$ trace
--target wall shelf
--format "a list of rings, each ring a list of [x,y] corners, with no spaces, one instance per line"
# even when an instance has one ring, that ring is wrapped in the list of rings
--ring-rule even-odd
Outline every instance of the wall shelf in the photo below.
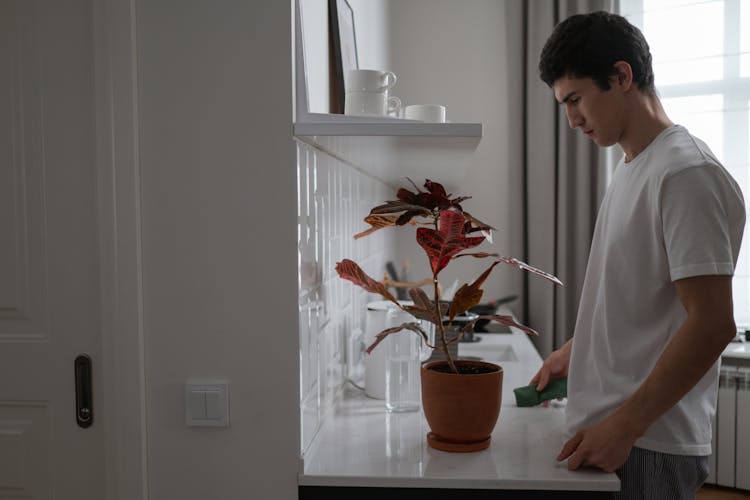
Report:
[[[482,135],[482,123],[426,123],[410,120],[387,119],[364,120],[357,118],[338,115],[318,115],[326,118],[319,120],[311,120],[294,124],[294,134],[296,138],[394,187],[404,186],[406,176],[421,184],[426,178],[443,183],[449,191],[460,186]]]
[[[450,191],[460,187],[482,135],[482,123],[431,123],[387,117],[360,117],[330,114],[313,113],[309,111],[304,46],[299,2],[295,2],[295,121],[293,125],[293,134],[295,138],[316,148],[393,187],[403,186],[408,176],[421,186],[426,178],[442,183]]]

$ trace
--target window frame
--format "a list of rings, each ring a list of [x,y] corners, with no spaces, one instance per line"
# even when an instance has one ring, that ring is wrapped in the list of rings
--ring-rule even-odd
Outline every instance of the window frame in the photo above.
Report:
[[[674,83],[659,86],[657,78],[657,93],[662,100],[679,97],[701,96],[715,94],[723,95],[722,117],[722,158],[718,158],[731,174],[745,168],[745,185],[740,186],[746,194],[750,192],[750,76],[742,76],[741,71],[742,42],[741,37],[741,0],[709,0],[724,3],[723,28],[723,78],[719,80],[709,80],[700,82]],[[750,261],[750,231],[750,220],[747,221],[744,238],[745,242],[741,251],[734,282],[735,296],[735,317],[739,328],[750,328],[750,312],[747,311],[750,300]],[[644,0],[621,0],[622,14],[632,23],[644,31],[644,36],[649,40],[649,34],[644,29]],[[707,3],[705,0],[695,0],[692,4]],[[654,71],[658,74],[658,63],[654,63]],[[691,4],[687,4],[673,7],[680,8]]]

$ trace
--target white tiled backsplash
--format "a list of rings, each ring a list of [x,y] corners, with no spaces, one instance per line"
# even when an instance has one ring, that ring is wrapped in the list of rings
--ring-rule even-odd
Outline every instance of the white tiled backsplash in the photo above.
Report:
[[[305,452],[334,402],[336,396],[350,375],[355,376],[362,371],[360,341],[366,303],[376,298],[349,282],[339,278],[335,271],[335,263],[345,258],[353,259],[371,276],[380,279],[385,271],[385,265],[395,246],[393,234],[385,229],[355,241],[353,236],[369,227],[363,220],[372,207],[394,197],[393,189],[346,164],[302,142],[297,142],[298,201],[298,268],[299,302],[300,368],[301,452]]]

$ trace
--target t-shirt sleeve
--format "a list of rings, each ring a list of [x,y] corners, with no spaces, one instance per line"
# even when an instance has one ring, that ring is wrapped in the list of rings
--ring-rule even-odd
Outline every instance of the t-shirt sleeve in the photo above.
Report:
[[[660,202],[664,240],[672,281],[694,276],[709,275],[733,275],[735,264],[731,243],[727,183],[718,167],[711,165],[702,165],[686,168],[666,178],[663,182],[661,191]]]

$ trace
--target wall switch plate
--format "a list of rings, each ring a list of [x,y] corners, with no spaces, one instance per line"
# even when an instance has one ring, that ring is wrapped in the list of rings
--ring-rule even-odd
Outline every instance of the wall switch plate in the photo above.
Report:
[[[229,427],[229,381],[191,379],[185,383],[185,421],[187,426],[210,427]]]

